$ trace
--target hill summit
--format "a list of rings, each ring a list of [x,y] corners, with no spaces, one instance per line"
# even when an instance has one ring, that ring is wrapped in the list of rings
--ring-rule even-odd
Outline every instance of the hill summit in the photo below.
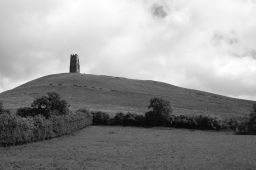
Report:
[[[18,87],[0,94],[0,101],[4,102],[6,108],[12,110],[30,105],[34,99],[53,91],[58,93],[71,104],[71,109],[74,110],[85,108],[112,113],[121,112],[134,112],[142,114],[146,112],[150,99],[154,97],[160,97],[170,101],[174,111],[174,114],[192,114],[190,115],[205,114],[223,117],[244,116],[245,114],[249,114],[252,107],[253,101],[244,100],[227,97],[210,93],[189,89],[183,88],[160,82],[145,80],[138,80],[100,75],[81,74],[80,69],[79,56],[76,54],[71,54],[70,59],[70,73],[57,74],[45,76],[24,84]]]

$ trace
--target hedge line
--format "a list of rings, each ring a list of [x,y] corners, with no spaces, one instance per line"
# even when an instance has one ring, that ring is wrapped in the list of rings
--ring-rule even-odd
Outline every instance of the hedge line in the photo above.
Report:
[[[226,129],[235,130],[238,124],[238,120],[232,119],[227,119],[223,120],[219,118],[205,115],[192,116],[180,115],[171,115],[168,119],[167,123],[165,122],[162,124],[157,123],[157,125],[152,124],[152,122],[148,120],[147,115],[140,115],[133,113],[118,113],[113,117],[111,117],[106,113],[99,111],[97,112],[92,112],[93,116],[93,124],[96,125],[109,125],[113,126],[117,125],[126,126],[141,126],[145,127],[160,126],[164,127],[185,128],[190,129],[211,130],[217,130]]]
[[[57,116],[52,116],[48,119],[41,115],[36,115],[38,116],[25,118],[19,116],[6,113],[0,115],[0,145],[4,146],[22,144],[42,140],[49,139],[67,134],[69,134],[92,124],[92,118],[91,114],[87,111],[88,112],[77,112],[76,114],[72,114]]]

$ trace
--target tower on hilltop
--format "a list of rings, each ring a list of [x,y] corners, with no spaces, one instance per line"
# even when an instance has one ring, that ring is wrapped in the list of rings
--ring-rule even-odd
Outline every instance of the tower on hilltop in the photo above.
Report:
[[[79,57],[77,54],[71,54],[70,61],[70,73],[80,73],[80,70]]]

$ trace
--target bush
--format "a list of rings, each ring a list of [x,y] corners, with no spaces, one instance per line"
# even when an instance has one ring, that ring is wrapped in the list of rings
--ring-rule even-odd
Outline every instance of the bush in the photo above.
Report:
[[[120,112],[121,113],[117,113],[114,117],[115,118],[111,119],[110,123],[111,122],[110,124],[113,125],[123,125],[124,121],[124,118],[125,114]]]
[[[167,126],[177,128],[197,129],[206,130],[216,130],[225,129],[230,126],[224,125],[222,120],[218,118],[209,116],[201,116],[203,115],[195,116],[188,116],[182,115],[174,116],[176,115],[171,115],[169,119],[170,120],[166,120],[165,124],[160,124],[158,120],[158,122],[157,126]],[[93,112],[93,124],[96,125],[109,125],[130,126],[152,126],[152,122],[146,122],[150,119],[147,119],[144,115],[140,115],[132,113],[129,112],[125,114],[120,112],[121,113],[118,113],[112,118],[106,113],[98,111],[99,112]]]
[[[241,118],[235,118],[237,119],[232,118],[230,119],[224,119],[222,122],[222,129],[236,130],[237,129],[239,125],[239,120],[240,122]]]
[[[37,110],[30,107],[23,107],[18,109],[17,108],[16,114],[21,117],[32,117],[38,115],[37,112]]]
[[[125,114],[120,112],[121,113],[118,113],[113,117],[112,118],[106,113],[99,111],[95,112],[92,112],[93,116],[93,124],[96,125],[112,125],[129,126],[145,126],[145,116],[136,114],[135,113],[131,113],[129,112]]]
[[[110,116],[106,113],[99,111],[95,112],[92,112],[93,118],[93,125],[106,125],[110,124]]]
[[[0,115],[0,143],[3,145],[12,145],[16,144],[25,143],[32,141],[33,137],[33,132],[34,128],[32,120],[15,116],[10,114],[6,114],[6,113]]]
[[[239,134],[247,134],[252,133],[250,131],[249,124],[249,120],[242,120],[244,121],[239,121],[237,126],[236,133]]]
[[[244,120],[240,121],[238,124],[236,132],[239,134],[256,134],[256,103],[254,103],[252,108],[253,108],[251,113],[250,114],[248,118],[244,118]]]
[[[207,116],[201,116],[203,115],[195,116],[190,116],[181,115],[177,116],[171,116],[170,121],[170,125],[171,127],[180,128],[196,129],[207,130],[220,130],[222,127],[222,121],[219,119],[215,117]]]
[[[128,111],[128,113],[124,115],[123,120],[123,126],[145,126],[145,117],[142,115],[138,115],[133,113],[129,113]]]
[[[31,105],[31,107],[25,107],[17,109],[17,110],[16,114],[22,117],[32,117],[37,115],[41,115],[48,119],[51,115],[65,115],[69,113],[69,105],[65,100],[61,100],[60,96],[56,93],[55,92],[51,92],[46,94],[48,95],[35,99]]]
[[[256,131],[256,103],[254,104],[253,105],[253,109],[250,115],[249,116],[249,120],[248,125],[249,131]]]
[[[149,109],[153,109],[145,114],[146,119],[146,123],[150,126],[168,126],[170,117],[172,112],[172,108],[169,101],[159,98],[153,98],[150,100],[150,104],[148,107]]]
[[[61,100],[60,95],[54,92],[50,92],[46,94],[48,95],[47,96],[43,96],[33,101],[33,102],[31,105],[31,107],[38,113],[36,114],[41,114],[47,118],[49,118],[50,114],[50,113],[54,113],[56,115],[64,115],[69,113],[69,105],[65,100]]]
[[[48,119],[41,115],[37,115],[33,117],[26,118],[14,115],[8,114],[0,114],[0,145],[13,145],[26,143],[36,141],[48,139],[60,136],[71,133],[92,124],[92,117],[90,113],[83,113],[79,112],[75,114],[61,115],[57,116],[57,115],[52,116]]]

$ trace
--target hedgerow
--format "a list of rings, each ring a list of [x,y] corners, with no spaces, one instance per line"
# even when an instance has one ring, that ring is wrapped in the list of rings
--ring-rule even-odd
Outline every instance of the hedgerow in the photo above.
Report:
[[[71,133],[83,128],[92,124],[92,117],[90,113],[84,113],[78,112],[74,114],[63,115],[59,116],[52,116],[48,119],[41,115],[39,115],[32,117],[25,118],[18,116],[10,114],[0,114],[0,145],[14,145],[32,142],[42,140],[49,139]]]
[[[163,124],[157,124],[157,126],[167,127],[180,128],[192,129],[209,130],[215,130],[228,129],[235,130],[238,124],[238,122],[233,119],[225,119],[223,120],[219,118],[205,115],[192,116],[182,115],[171,115],[167,122],[163,122]],[[152,127],[152,125],[151,124],[147,122],[147,120],[146,116],[128,112],[129,113],[118,113],[113,117],[109,116],[107,113],[99,111],[100,112],[93,112],[93,124],[96,125],[109,125],[113,126],[117,125],[122,126],[135,126]]]
[[[110,116],[106,113],[99,111],[95,111],[97,112],[92,112],[93,118],[93,125],[106,125],[110,124]]]
[[[140,115],[133,113],[127,112],[129,113],[123,114],[125,113],[120,113],[116,114],[113,118],[109,120],[109,124],[112,125],[130,126],[143,126],[147,125],[145,123],[145,116],[141,115]]]
[[[171,127],[180,128],[196,129],[209,130],[219,130],[223,128],[222,124],[222,120],[218,118],[209,116],[205,116],[201,115],[197,116],[191,116],[180,115],[176,116],[172,116],[170,119],[170,125]]]
[[[12,114],[8,111],[4,109],[0,103],[0,145],[13,145],[48,139],[68,134],[92,124],[92,118],[91,113],[87,110],[79,110],[75,113],[72,113],[69,109],[69,104],[64,100],[62,100],[58,94],[54,92],[50,92],[52,93],[47,93],[47,96],[44,96],[33,101],[30,107],[21,108],[17,110],[16,115]]]
[[[236,130],[237,134],[254,134],[255,136],[256,132],[256,103],[254,103],[252,107],[252,110],[249,116],[250,117],[246,117],[241,121],[239,122]]]

